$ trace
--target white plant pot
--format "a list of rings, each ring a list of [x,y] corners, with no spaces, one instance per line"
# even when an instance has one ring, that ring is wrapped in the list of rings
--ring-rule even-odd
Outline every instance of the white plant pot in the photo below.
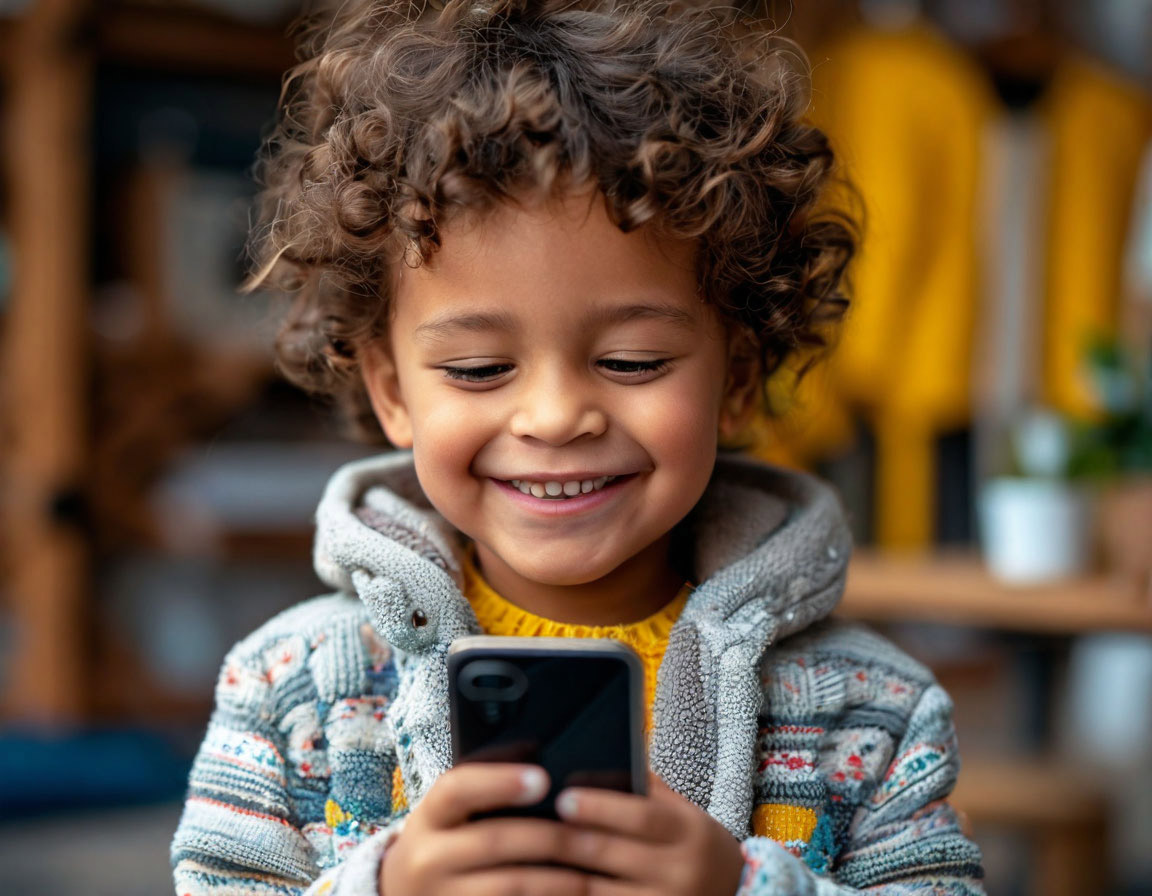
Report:
[[[1091,501],[1087,490],[1063,481],[1034,478],[1001,477],[989,480],[981,488],[978,503],[982,548],[986,564],[993,575],[1005,582],[1016,584],[1034,584],[1077,576],[1087,571],[1091,561]]]

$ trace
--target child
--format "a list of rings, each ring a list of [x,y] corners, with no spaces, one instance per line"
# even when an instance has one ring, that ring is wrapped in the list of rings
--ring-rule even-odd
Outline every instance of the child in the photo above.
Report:
[[[845,308],[841,279],[855,244],[850,219],[819,213],[833,158],[823,134],[804,122],[805,86],[768,39],[717,15],[656,4],[586,6],[499,0],[416,10],[400,0],[347,1],[332,24],[314,32],[303,63],[288,77],[281,126],[269,143],[257,279],[300,290],[279,348],[284,369],[307,388],[340,396],[403,451],[347,466],[333,477],[318,511],[317,572],[337,593],[288,609],[236,646],[226,658],[172,853],[178,894],[683,894],[982,893],[980,857],[946,802],[958,769],[949,700],[926,669],[865,628],[826,619],[841,594],[851,543],[834,493],[808,475],[716,453],[751,421],[770,373],[820,347]],[[476,632],[621,638],[639,651],[647,670],[649,795],[569,788],[557,802],[562,821],[468,818],[478,810],[538,800],[547,785],[539,768],[492,764],[450,767],[445,654],[454,638]]]

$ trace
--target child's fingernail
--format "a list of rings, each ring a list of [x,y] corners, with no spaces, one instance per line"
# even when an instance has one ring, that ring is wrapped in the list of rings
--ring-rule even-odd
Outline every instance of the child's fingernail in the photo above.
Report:
[[[521,800],[525,803],[531,803],[539,801],[546,794],[548,784],[546,774],[540,768],[531,768],[521,772]]]
[[[576,816],[578,809],[578,799],[575,793],[568,791],[564,791],[556,800],[556,809],[559,815],[566,818],[572,818]]]

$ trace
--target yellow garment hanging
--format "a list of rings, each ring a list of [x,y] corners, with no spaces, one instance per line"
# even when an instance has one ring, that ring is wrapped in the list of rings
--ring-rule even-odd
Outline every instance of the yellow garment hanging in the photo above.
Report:
[[[794,412],[800,419],[783,429],[772,423],[766,439],[792,437],[787,448],[760,451],[766,457],[813,458],[851,431],[850,420],[856,410],[872,422],[877,439],[875,533],[877,543],[886,548],[925,547],[932,542],[935,512],[935,438],[940,432],[966,423],[970,416],[970,364],[978,270],[974,222],[981,157],[981,137],[994,103],[981,71],[961,52],[925,25],[898,31],[856,30],[813,57],[813,121],[828,132],[847,172],[862,193],[867,215],[863,244],[853,272],[854,294],[841,339],[824,376],[810,375],[801,383]]]
[[[1152,100],[1146,92],[1092,60],[1074,56],[1061,64],[1042,103],[1053,140],[1050,194],[1043,373],[1043,398],[1050,406],[1079,417],[1093,416],[1099,403],[1082,373],[1085,340],[1094,333],[1116,334],[1125,244],[1144,148],[1152,137]]]

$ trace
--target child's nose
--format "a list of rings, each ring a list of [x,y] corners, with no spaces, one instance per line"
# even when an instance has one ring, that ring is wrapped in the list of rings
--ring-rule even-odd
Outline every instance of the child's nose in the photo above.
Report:
[[[562,445],[586,435],[595,436],[602,435],[607,426],[607,414],[596,398],[596,391],[581,382],[578,376],[553,375],[536,377],[518,396],[518,405],[512,417],[510,426],[512,434],[519,437],[533,438],[552,445]]]

